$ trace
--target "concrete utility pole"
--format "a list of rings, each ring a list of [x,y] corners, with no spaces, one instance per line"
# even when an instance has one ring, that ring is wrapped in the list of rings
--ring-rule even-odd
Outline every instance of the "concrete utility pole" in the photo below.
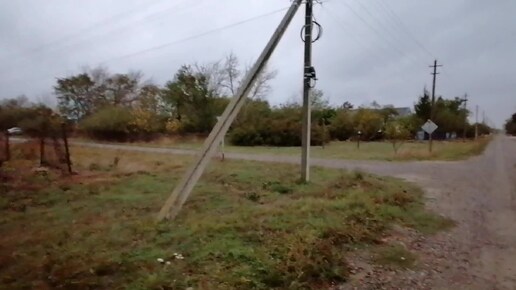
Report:
[[[463,100],[464,102],[464,111],[465,115],[463,132],[463,141],[467,140],[466,139],[468,119],[468,113],[467,108],[468,96],[466,93]]]
[[[437,73],[437,67],[442,67],[442,65],[438,65],[436,60],[435,59],[434,63],[435,64],[429,67],[433,68],[433,74],[432,72],[433,78],[432,92],[431,109],[431,119],[434,123],[435,113],[435,98],[436,80],[436,76],[440,73]],[[433,133],[429,135],[429,151],[432,152],[433,141],[432,138]]]
[[[160,221],[166,218],[173,219],[177,215],[189,196],[193,188],[201,176],[210,159],[217,149],[222,139],[228,130],[231,124],[244,104],[247,96],[257,78],[262,71],[295,15],[303,0],[295,0],[289,9],[263,51],[256,62],[246,75],[239,89],[226,108],[220,119],[212,130],[205,142],[195,161],[179,181],[174,190],[161,209],[156,219]]]
[[[310,176],[310,154],[311,132],[311,102],[310,97],[311,85],[311,81],[314,77],[314,71],[311,63],[312,61],[312,43],[313,21],[313,0],[306,0],[306,7],[304,33],[305,50],[304,57],[303,101],[302,139],[301,175],[301,180],[304,182],[309,182]]]
[[[478,118],[479,107],[480,106],[476,105],[476,112],[475,117],[476,115],[475,120],[476,118],[475,127],[475,140],[479,139],[478,138],[478,133],[479,135],[478,128]]]

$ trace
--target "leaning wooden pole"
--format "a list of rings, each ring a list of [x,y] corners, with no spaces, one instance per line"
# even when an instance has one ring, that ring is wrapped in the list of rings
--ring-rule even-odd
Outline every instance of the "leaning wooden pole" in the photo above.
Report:
[[[239,112],[245,102],[245,100],[255,81],[263,70],[267,62],[280,41],[290,23],[301,5],[302,0],[295,0],[289,9],[258,59],[250,71],[248,72],[239,89],[226,108],[220,119],[210,133],[195,161],[183,176],[161,209],[156,220],[161,221],[166,218],[169,219],[174,219],[188,198],[193,188],[201,176],[210,159],[215,152],[221,141]]]

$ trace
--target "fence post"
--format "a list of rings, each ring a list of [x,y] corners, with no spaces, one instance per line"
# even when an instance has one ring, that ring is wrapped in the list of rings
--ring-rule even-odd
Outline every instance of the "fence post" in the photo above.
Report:
[[[46,162],[45,161],[45,139],[44,137],[40,137],[40,166],[45,166]]]
[[[5,161],[9,161],[10,159],[10,148],[9,133],[7,129],[5,132]]]
[[[63,122],[62,125],[62,135],[65,147],[65,155],[67,166],[67,167],[69,174],[72,174],[72,170],[70,156],[69,151],[68,138],[66,128],[66,123]]]

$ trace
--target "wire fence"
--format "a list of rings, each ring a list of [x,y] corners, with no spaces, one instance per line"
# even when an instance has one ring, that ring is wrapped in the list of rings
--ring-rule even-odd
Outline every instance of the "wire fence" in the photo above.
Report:
[[[19,138],[9,138],[9,134],[5,133],[0,133],[0,166],[6,161],[26,160],[33,161],[36,166],[52,168],[71,174],[72,172],[72,167],[67,137],[66,127],[62,126],[62,136]]]

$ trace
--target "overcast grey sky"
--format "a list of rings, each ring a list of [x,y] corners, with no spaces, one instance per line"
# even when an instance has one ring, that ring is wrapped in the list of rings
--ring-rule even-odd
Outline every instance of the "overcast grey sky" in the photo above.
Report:
[[[333,105],[349,101],[357,105],[366,104],[375,100],[381,104],[393,104],[397,106],[412,106],[425,85],[431,87],[430,65],[436,57],[444,66],[437,81],[437,94],[452,98],[468,92],[472,111],[477,104],[498,127],[516,110],[516,0],[432,0],[330,0],[315,9],[316,20],[324,26],[324,37],[314,45],[314,62],[319,78],[317,88],[322,89]],[[80,72],[82,67],[103,64],[112,72],[126,72],[130,70],[140,70],[159,85],[171,79],[181,64],[216,61],[232,51],[245,63],[249,63],[257,57],[283,15],[283,11],[194,39],[177,42],[162,48],[124,58],[120,57],[179,40],[284,8],[291,4],[288,0],[51,0],[0,0],[0,99],[24,94],[34,100],[50,97],[56,77],[63,77]],[[303,47],[298,35],[304,19],[300,10],[269,64],[279,72],[273,84],[273,92],[266,98],[274,105],[301,94]]]

